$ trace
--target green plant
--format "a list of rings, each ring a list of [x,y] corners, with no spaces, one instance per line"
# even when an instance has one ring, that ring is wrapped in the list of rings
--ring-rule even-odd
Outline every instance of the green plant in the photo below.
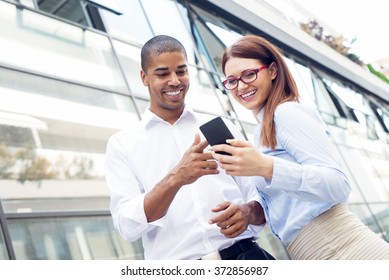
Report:
[[[350,52],[351,46],[356,40],[354,37],[349,43],[343,35],[336,37],[327,33],[322,26],[320,26],[318,22],[314,19],[307,22],[306,23],[300,22],[300,28],[318,40],[323,42],[339,53],[345,56],[351,60],[359,65],[364,66],[363,62],[358,55]]]
[[[370,72],[375,75],[379,78],[385,82],[389,84],[389,79],[383,74],[374,68],[371,64],[367,64],[367,66]]]
[[[10,152],[5,144],[1,142],[0,145],[0,179],[7,179],[11,177],[12,176],[12,172],[10,170],[15,163],[16,163],[16,159],[14,157]]]

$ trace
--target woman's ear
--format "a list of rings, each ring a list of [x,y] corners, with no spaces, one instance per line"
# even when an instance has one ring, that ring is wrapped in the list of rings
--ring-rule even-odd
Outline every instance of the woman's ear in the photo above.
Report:
[[[271,80],[274,80],[277,76],[277,70],[278,70],[277,66],[275,62],[272,62],[268,68],[269,68]]]

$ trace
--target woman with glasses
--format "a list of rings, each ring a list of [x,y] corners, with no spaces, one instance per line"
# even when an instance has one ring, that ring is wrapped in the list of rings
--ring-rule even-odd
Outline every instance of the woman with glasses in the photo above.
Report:
[[[260,194],[267,221],[272,231],[285,245],[292,259],[389,259],[389,244],[364,225],[348,208],[347,204],[351,189],[347,178],[331,150],[331,144],[328,131],[318,112],[299,103],[299,93],[295,82],[278,48],[262,37],[248,35],[239,39],[223,53],[222,69],[227,78],[222,84],[239,103],[252,112],[258,123],[254,133],[256,147],[246,141],[233,139],[228,141],[229,145],[216,145],[212,147],[214,157],[227,174],[237,176],[254,176],[256,186]],[[219,154],[218,151],[229,152],[231,156]]]

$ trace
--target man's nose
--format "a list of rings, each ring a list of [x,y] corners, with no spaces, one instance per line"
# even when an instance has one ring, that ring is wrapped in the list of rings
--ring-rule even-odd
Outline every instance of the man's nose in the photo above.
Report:
[[[172,73],[170,77],[168,83],[169,81],[169,85],[176,85],[180,84],[180,81],[177,75],[178,74]]]

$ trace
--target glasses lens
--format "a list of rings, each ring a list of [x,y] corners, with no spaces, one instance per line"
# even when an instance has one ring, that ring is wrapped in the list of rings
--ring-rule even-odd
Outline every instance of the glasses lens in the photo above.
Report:
[[[238,80],[236,79],[228,79],[224,81],[223,84],[225,88],[229,90],[233,89],[237,86]]]
[[[253,70],[250,70],[243,74],[241,78],[244,83],[249,83],[254,81],[255,79],[256,81],[257,76],[257,72]]]

